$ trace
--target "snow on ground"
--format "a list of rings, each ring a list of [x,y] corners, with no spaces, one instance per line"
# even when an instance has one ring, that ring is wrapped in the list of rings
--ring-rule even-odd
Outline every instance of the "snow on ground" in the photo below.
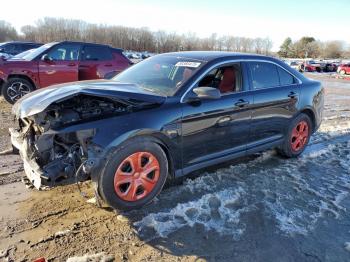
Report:
[[[253,160],[243,163],[220,169],[213,173],[207,173],[193,180],[189,179],[173,191],[165,192],[159,198],[170,199],[176,199],[175,206],[167,207],[160,211],[150,213],[134,224],[141,236],[147,238],[166,237],[170,234],[186,226],[192,227],[197,224],[201,224],[206,231],[213,230],[223,235],[230,235],[236,240],[244,233],[246,225],[242,217],[262,206],[266,216],[275,221],[276,227],[282,234],[289,235],[299,234],[305,235],[314,228],[319,219],[326,216],[337,219],[347,210],[342,205],[342,201],[350,194],[350,119],[346,117],[337,122],[324,121],[317,133],[313,135],[309,145],[301,157],[297,159],[284,159],[280,157],[272,150],[263,153]]]
[[[67,259],[67,262],[105,262],[114,261],[114,256],[107,255],[103,252],[95,254],[90,255],[88,254],[78,257],[72,257]]]

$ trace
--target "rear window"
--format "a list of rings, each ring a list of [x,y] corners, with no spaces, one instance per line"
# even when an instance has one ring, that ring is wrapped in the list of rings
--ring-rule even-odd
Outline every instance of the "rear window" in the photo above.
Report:
[[[274,64],[262,62],[251,62],[250,65],[252,80],[254,89],[260,89],[278,86],[280,85],[279,77],[278,73],[277,68]]]
[[[88,61],[101,61],[112,60],[112,54],[109,48],[108,47],[100,46],[85,46],[83,52],[83,60]]]
[[[285,70],[279,67],[277,67],[278,72],[280,80],[280,84],[281,86],[295,84],[296,82],[295,78],[289,73]]]

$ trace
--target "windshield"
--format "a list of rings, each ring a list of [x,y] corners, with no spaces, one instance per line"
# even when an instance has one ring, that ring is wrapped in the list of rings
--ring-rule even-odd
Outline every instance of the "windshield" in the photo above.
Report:
[[[119,82],[135,84],[141,88],[161,95],[169,96],[173,96],[180,87],[197,71],[206,63],[206,62],[198,60],[172,56],[161,55],[149,58],[129,68],[112,79]]]
[[[43,45],[40,47],[36,49],[22,57],[24,60],[28,60],[28,61],[32,60],[45,51],[51,47],[56,44],[55,41],[54,43],[50,43]]]

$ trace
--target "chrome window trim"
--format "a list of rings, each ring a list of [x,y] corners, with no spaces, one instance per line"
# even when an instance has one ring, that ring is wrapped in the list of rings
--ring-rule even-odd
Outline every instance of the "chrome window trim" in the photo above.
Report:
[[[198,83],[198,81],[212,70],[217,67],[222,65],[235,63],[248,62],[261,62],[270,63],[275,65],[286,71],[286,72],[290,74],[297,79],[298,83],[292,84],[293,85],[298,85],[302,83],[302,81],[294,74],[286,69],[282,67],[282,66],[275,62],[263,59],[236,59],[234,60],[229,60],[221,62],[218,63],[212,66],[200,75],[191,85],[181,97],[180,102],[180,103],[184,103],[184,98],[190,90],[192,90],[194,86]],[[248,90],[240,91],[243,92],[250,91],[267,89],[271,88],[284,87],[280,85],[281,86],[270,87],[258,89]],[[234,92],[230,93],[233,94]],[[290,86],[292,86],[291,85],[287,85]]]

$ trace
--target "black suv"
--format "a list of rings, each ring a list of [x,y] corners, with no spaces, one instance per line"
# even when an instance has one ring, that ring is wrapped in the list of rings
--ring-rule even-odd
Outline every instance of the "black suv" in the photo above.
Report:
[[[10,55],[13,56],[28,50],[37,48],[44,44],[31,42],[11,41],[13,42],[8,42],[0,43],[0,53],[5,53]]]

